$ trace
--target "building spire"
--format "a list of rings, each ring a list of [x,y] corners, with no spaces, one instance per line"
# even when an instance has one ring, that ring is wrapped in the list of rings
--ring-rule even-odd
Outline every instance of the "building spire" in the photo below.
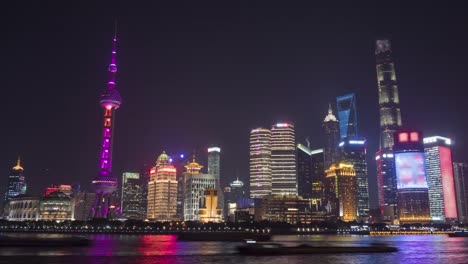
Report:
[[[331,108],[331,103],[329,103],[328,112],[327,116],[325,117],[324,122],[329,122],[331,121],[338,122],[338,120],[336,118],[333,114],[332,107]]]
[[[108,89],[111,90],[115,89],[115,76],[118,69],[117,68],[116,60],[117,46],[117,21],[115,21],[115,27],[113,41],[113,45],[111,57],[111,62],[109,65],[108,70],[110,74],[110,76],[108,84]]]
[[[23,168],[20,163],[21,163],[21,159],[19,155],[18,157],[16,166],[13,167],[13,170],[23,170]]]

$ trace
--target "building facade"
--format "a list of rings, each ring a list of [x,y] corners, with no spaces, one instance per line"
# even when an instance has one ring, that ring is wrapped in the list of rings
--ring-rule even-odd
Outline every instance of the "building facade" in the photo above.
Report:
[[[427,184],[425,159],[422,133],[418,131],[400,131],[395,133],[394,137],[394,157],[395,171],[397,182],[397,188],[398,192],[397,197],[398,218],[400,223],[420,223],[431,222],[429,207],[428,184]]]
[[[454,176],[456,192],[457,213],[459,217],[459,222],[464,223],[468,222],[468,164],[459,162],[454,162],[453,164]]]
[[[89,192],[79,191],[81,192],[77,192],[73,195],[74,205],[74,216],[75,220],[84,221],[90,220],[92,217],[92,212],[93,206],[95,202],[96,197],[96,193],[94,192]]]
[[[326,175],[326,180],[325,185],[329,215],[331,219],[337,218],[343,221],[353,221],[357,220],[357,201],[356,178],[356,174],[353,165],[341,162],[341,163],[332,164],[329,169],[325,171]]]
[[[169,221],[178,220],[177,213],[177,186],[176,169],[170,162],[169,156],[164,151],[158,158],[155,166],[150,173],[150,181],[148,185],[148,201],[147,218],[151,221]]]
[[[217,207],[219,198],[217,194],[217,190],[213,189],[209,189],[205,190],[203,202],[201,208],[200,206],[199,215],[200,222],[205,223],[214,222],[212,223],[217,223],[222,222],[223,218],[222,215],[222,211],[221,209]]]
[[[306,224],[311,222],[312,218],[310,206],[310,201],[299,196],[295,195],[271,195],[263,197],[261,205],[261,216],[261,220],[265,220],[273,222],[285,222],[291,224],[296,224],[301,223]]]
[[[140,176],[140,173],[130,172],[124,172],[122,175],[122,184],[121,201],[122,217],[128,219],[145,220],[146,216],[145,212],[142,206],[143,192],[143,181]]]
[[[427,173],[430,213],[432,221],[449,222],[455,223],[454,222],[458,221],[455,184],[453,169],[453,164],[451,150],[452,140],[448,138],[438,136],[428,137],[423,139],[425,155],[426,169]]]
[[[271,130],[271,173],[272,195],[297,195],[297,180],[296,157],[295,133],[293,124],[285,123],[276,123]]]
[[[341,161],[352,165],[355,172],[356,178],[356,188],[357,210],[357,214],[360,219],[369,217],[369,194],[368,177],[367,160],[366,143],[366,139],[361,137],[345,137],[339,145],[341,150]]]
[[[212,147],[208,148],[208,164],[207,168],[208,170],[208,174],[214,175],[216,179],[217,193],[217,199],[218,203],[217,208],[221,210],[222,212],[224,209],[224,195],[223,190],[221,186],[220,165],[220,154],[221,148],[217,147]]]
[[[7,208],[8,208],[7,216],[7,220],[12,221],[36,221],[40,219],[39,209],[40,197],[35,197],[23,195],[18,195],[18,196],[10,198]]]
[[[324,120],[323,125],[322,123],[323,131],[325,136],[324,159],[324,168],[330,168],[331,164],[335,163],[339,161],[339,153],[338,146],[340,137],[339,122],[333,114],[331,105],[329,105],[328,113]]]
[[[61,192],[55,192],[46,196],[40,201],[39,208],[40,216],[40,220],[51,221],[58,221],[56,222],[74,220],[74,208],[73,199],[69,196]]]
[[[256,128],[251,131],[250,136],[250,164],[249,168],[250,172],[250,198],[259,198],[271,194],[272,190],[271,158],[271,132],[269,129],[261,128]]]
[[[357,127],[358,129],[357,122],[356,95],[354,93],[350,93],[352,94],[347,94],[336,98],[338,117],[339,120],[340,138],[343,139],[346,137],[358,137]]]
[[[101,218],[114,219],[119,217],[119,210],[120,204],[118,203],[117,194],[118,182],[116,177],[112,175],[112,167],[113,135],[115,119],[115,113],[122,103],[122,99],[120,94],[115,88],[116,83],[117,63],[116,65],[117,40],[116,35],[114,35],[113,42],[113,46],[111,58],[111,62],[108,67],[108,71],[110,76],[106,89],[100,94],[100,104],[104,109],[104,117],[101,150],[99,157],[99,171],[92,182],[94,188],[96,193],[96,200],[92,211],[93,218]]]

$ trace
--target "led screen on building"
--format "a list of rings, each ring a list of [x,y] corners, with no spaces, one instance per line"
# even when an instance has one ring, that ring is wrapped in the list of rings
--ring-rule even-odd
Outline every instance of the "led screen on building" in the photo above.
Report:
[[[424,153],[420,152],[409,152],[405,153],[395,153],[395,165],[397,180],[397,189],[418,188],[428,188],[426,177],[425,168]]]
[[[440,166],[441,176],[443,191],[444,205],[445,217],[448,218],[457,219],[458,217],[456,205],[456,200],[454,179],[451,152],[450,148],[443,146],[439,146]]]

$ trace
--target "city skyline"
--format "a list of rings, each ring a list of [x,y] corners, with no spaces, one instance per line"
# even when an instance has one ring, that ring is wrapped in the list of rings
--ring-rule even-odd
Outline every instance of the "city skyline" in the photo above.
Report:
[[[322,148],[321,124],[328,105],[337,96],[351,92],[356,93],[360,136],[366,137],[370,154],[377,151],[379,134],[378,105],[373,48],[374,40],[382,34],[390,34],[396,67],[404,124],[428,134],[440,134],[454,139],[453,161],[466,161],[467,153],[463,135],[468,128],[462,119],[468,112],[455,105],[463,103],[457,92],[466,80],[464,66],[460,66],[466,53],[466,41],[455,35],[457,26],[442,33],[451,26],[446,9],[443,17],[449,20],[439,25],[440,30],[431,35],[428,29],[418,32],[416,23],[400,33],[403,24],[393,26],[379,21],[353,36],[336,26],[329,25],[326,30],[312,26],[315,19],[296,9],[282,10],[272,7],[261,13],[267,22],[257,21],[258,26],[241,33],[248,26],[239,22],[236,13],[220,8],[226,17],[218,26],[210,24],[220,15],[192,15],[174,24],[180,16],[173,18],[163,14],[164,10],[175,12],[170,7],[162,7],[155,16],[163,17],[145,26],[157,28],[155,34],[146,34],[145,28],[136,29],[149,16],[149,12],[137,19],[134,9],[125,10],[118,6],[120,63],[118,83],[125,102],[116,119],[113,172],[118,177],[123,171],[138,171],[143,164],[152,162],[157,154],[164,149],[171,153],[188,155],[195,149],[199,160],[206,160],[206,148],[210,142],[223,148],[221,174],[228,183],[237,177],[245,183],[249,182],[248,131],[258,126],[286,120],[295,124],[297,142],[310,136],[312,149]],[[90,15],[93,22],[84,23],[81,16],[40,18],[37,25],[12,24],[4,49],[12,52],[6,56],[6,95],[1,117],[10,127],[2,132],[3,148],[0,158],[1,185],[4,190],[10,169],[20,154],[29,190],[37,194],[50,184],[78,184],[88,187],[97,170],[96,162],[102,126],[99,105],[96,99],[106,82],[105,67],[108,61],[109,42],[113,29],[111,14],[99,18],[97,12]],[[368,156],[371,209],[376,207],[376,183],[375,162],[372,154]],[[19,68],[29,64],[31,57],[40,63],[29,76],[35,83],[23,82],[18,76]],[[42,26],[54,23],[62,18],[67,31],[45,30]],[[410,17],[407,12],[403,20],[414,22],[425,15]],[[361,18],[354,18],[354,22],[369,22],[373,16],[368,15]],[[23,41],[25,37],[39,39],[38,45]],[[443,89],[445,97],[430,95],[439,89]],[[247,18],[254,19],[254,11],[243,11]],[[189,24],[204,25],[202,33]],[[282,21],[278,15],[285,13],[291,20]],[[222,32],[223,26],[235,27],[231,32]],[[167,25],[179,34],[165,32]],[[263,31],[268,33],[260,38],[254,33]],[[429,46],[421,43],[434,38]],[[17,107],[19,95],[24,101]],[[422,44],[429,52],[418,49]],[[297,13],[302,19],[291,19]],[[427,16],[436,11],[429,8]],[[266,104],[265,93],[271,101]],[[437,54],[429,59],[426,54]],[[31,15],[30,22],[38,16]],[[200,39],[193,35],[200,32]],[[284,88],[291,93],[284,95]]]

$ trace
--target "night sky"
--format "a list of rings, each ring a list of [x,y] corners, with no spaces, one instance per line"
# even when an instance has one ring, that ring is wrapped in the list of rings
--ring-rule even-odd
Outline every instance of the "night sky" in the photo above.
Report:
[[[206,166],[206,147],[214,143],[222,148],[221,178],[226,182],[238,177],[248,183],[249,131],[258,126],[269,127],[278,121],[289,121],[295,124],[298,143],[308,136],[314,149],[322,146],[323,138],[321,126],[329,102],[335,103],[335,97],[350,92],[357,92],[358,127],[359,135],[368,138],[369,173],[372,207],[376,207],[376,179],[374,154],[378,146],[379,119],[374,50],[375,38],[386,37],[391,38],[396,67],[404,128],[421,129],[427,136],[437,134],[455,139],[454,160],[468,161],[468,143],[466,139],[468,109],[465,96],[468,82],[468,23],[467,10],[461,6],[431,6],[427,3],[417,6],[390,4],[381,5],[318,6],[309,1],[302,5],[286,1],[276,4],[271,1],[232,1],[206,4],[186,2],[145,4],[105,2],[69,6],[69,1],[33,1],[15,6],[10,2],[1,6],[0,83],[2,93],[0,99],[0,190],[4,192],[10,168],[15,165],[17,156],[21,155],[30,193],[39,194],[49,184],[80,184],[87,189],[98,170],[98,155],[101,136],[103,111],[98,102],[99,94],[106,87],[115,17],[118,21],[118,67],[117,88],[123,96],[123,104],[117,111],[114,144],[114,174],[120,178],[121,172],[139,170],[143,164],[154,163],[158,155],[164,150],[170,154],[190,154],[194,149],[200,163]]]

